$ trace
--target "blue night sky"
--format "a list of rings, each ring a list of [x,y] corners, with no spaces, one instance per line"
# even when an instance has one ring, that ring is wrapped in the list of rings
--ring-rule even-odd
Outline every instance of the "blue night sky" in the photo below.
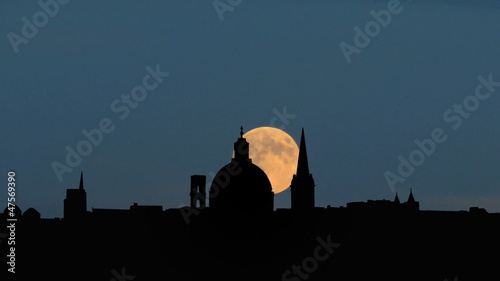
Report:
[[[348,202],[372,199],[393,199],[395,194],[384,176],[386,170],[398,176],[399,155],[406,159],[417,147],[414,141],[432,138],[433,129],[440,128],[446,136],[412,173],[393,186],[404,202],[411,188],[422,209],[443,210],[465,210],[472,206],[484,207],[488,212],[500,212],[500,115],[500,86],[481,87],[482,101],[475,97],[479,76],[500,82],[499,52],[500,4],[494,1],[402,1],[388,23],[369,38],[370,42],[361,48],[355,46],[355,27],[362,29],[374,19],[371,11],[387,10],[388,1],[243,1],[234,7],[221,0],[231,10],[219,15],[211,1],[68,1],[45,22],[38,1],[0,1],[0,68],[1,180],[0,206],[7,205],[7,171],[16,170],[17,188],[16,201],[23,211],[33,206],[45,217],[62,217],[65,189],[77,187],[80,170],[84,171],[88,208],[127,208],[135,202],[173,208],[189,203],[189,176],[195,174],[209,175],[216,172],[229,161],[241,124],[247,131],[258,126],[280,126],[298,142],[301,128],[305,127],[310,169],[316,181],[316,206],[344,206]],[[73,149],[86,138],[81,131],[97,129],[102,120],[113,128],[71,172],[63,173],[60,181],[52,166],[55,161],[66,165],[67,146]],[[153,84],[140,101],[127,103],[121,99],[142,84],[149,67],[170,74],[147,83]],[[289,207],[290,193],[286,191],[275,196],[275,207]],[[347,60],[340,47],[342,41],[357,49]],[[24,27],[23,17],[33,24],[33,15],[40,26],[37,33]],[[463,108],[462,115],[454,107],[454,103]],[[289,119],[283,118],[285,108]]]

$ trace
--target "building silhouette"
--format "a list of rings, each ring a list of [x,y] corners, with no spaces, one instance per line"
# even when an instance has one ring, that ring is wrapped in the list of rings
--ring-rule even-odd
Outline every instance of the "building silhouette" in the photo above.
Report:
[[[192,175],[191,178],[190,204],[191,208],[205,208],[206,206],[206,176],[202,175]]]
[[[36,209],[29,208],[23,213],[17,205],[14,210],[16,221],[16,278],[27,281],[36,273],[38,278],[56,280],[236,280],[437,280],[500,280],[500,272],[497,268],[500,261],[500,213],[489,213],[482,208],[472,207],[467,211],[443,211],[421,210],[411,188],[405,202],[401,202],[397,192],[393,200],[369,200],[365,202],[350,202],[343,206],[315,206],[315,182],[309,170],[304,130],[302,129],[297,171],[291,180],[291,209],[274,209],[274,197],[268,177],[249,157],[250,144],[244,139],[242,127],[234,146],[234,156],[215,176],[206,196],[206,175],[193,175],[190,179],[190,189],[186,188],[186,198],[190,197],[190,206],[166,209],[161,206],[133,204],[127,209],[92,208],[88,212],[82,171],[79,188],[66,190],[63,218],[42,218]],[[10,249],[3,235],[0,230],[0,251],[9,253]],[[9,223],[9,210],[5,209],[1,215],[4,230]],[[7,255],[2,255],[3,261],[7,265]]]
[[[396,193],[394,200],[395,203],[399,204],[400,202],[397,192]]]
[[[304,129],[302,129],[300,144],[299,154],[298,158],[297,173],[293,177],[291,185],[291,208],[295,210],[309,210],[315,208],[315,194],[314,190],[315,186],[313,177],[309,172],[309,168],[306,145],[305,140]]]
[[[33,220],[39,220],[41,218],[41,214],[35,209],[33,208],[29,208],[23,213],[23,217],[24,219]]]
[[[84,217],[87,211],[87,207],[86,192],[84,188],[83,177],[83,172],[81,172],[80,177],[79,189],[66,189],[66,197],[64,200],[64,218],[69,219],[79,218]]]
[[[411,187],[410,192],[407,201],[402,203],[400,201],[397,192],[393,201],[387,200],[369,200],[366,202],[351,202],[347,203],[347,207],[352,209],[361,210],[367,210],[371,212],[374,211],[388,211],[401,213],[402,212],[415,212],[419,211],[419,202],[415,201]]]
[[[259,213],[269,213],[273,211],[274,207],[274,192],[273,194],[271,183],[263,170],[253,163],[249,156],[249,144],[243,136],[243,128],[240,128],[240,136],[234,144],[234,158],[226,165],[219,170],[215,177],[210,188],[209,199],[210,208],[216,211],[226,213],[252,214]]]
[[[408,199],[404,204],[409,208],[413,209],[414,210],[419,210],[419,202],[417,202],[414,198],[411,187],[410,189],[410,193]]]

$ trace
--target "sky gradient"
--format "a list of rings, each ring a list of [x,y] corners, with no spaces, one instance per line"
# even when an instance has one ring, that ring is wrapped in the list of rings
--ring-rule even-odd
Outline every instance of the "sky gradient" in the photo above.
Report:
[[[84,171],[88,208],[127,208],[135,202],[174,208],[189,203],[189,175],[204,174],[208,179],[230,160],[233,144],[242,125],[246,131],[261,126],[281,127],[299,143],[301,127],[305,128],[310,170],[316,182],[316,206],[344,206],[348,202],[372,199],[394,199],[394,194],[383,175],[386,171],[397,172],[400,154],[406,158],[417,148],[415,140],[429,138],[435,128],[442,128],[447,137],[404,182],[394,185],[402,201],[406,201],[410,187],[422,210],[465,210],[472,206],[484,207],[490,212],[500,212],[500,134],[499,125],[500,87],[486,99],[455,130],[443,117],[444,113],[475,93],[479,75],[500,82],[499,21],[500,5],[493,1],[400,1],[401,13],[391,15],[391,19],[348,63],[339,45],[344,42],[355,46],[355,27],[362,29],[374,19],[372,13],[387,9],[387,1],[245,1],[219,16],[211,1],[72,1],[59,5],[59,11],[15,52],[8,36],[10,32],[22,36],[23,16],[33,22],[33,15],[42,10],[37,1],[7,1],[0,2],[0,92],[2,96],[0,107],[2,157],[0,161],[3,185],[0,199],[7,205],[7,171],[17,172],[17,202],[23,211],[33,206],[45,217],[62,217],[65,189],[78,187],[80,170]],[[51,165],[55,161],[65,164],[66,146],[74,147],[85,138],[81,131],[95,129],[106,117],[114,127],[81,163],[59,180]],[[147,91],[125,117],[115,107],[125,105],[121,95],[129,95],[156,68],[168,73],[154,88]],[[288,191],[275,196],[275,206],[289,208],[290,195]]]

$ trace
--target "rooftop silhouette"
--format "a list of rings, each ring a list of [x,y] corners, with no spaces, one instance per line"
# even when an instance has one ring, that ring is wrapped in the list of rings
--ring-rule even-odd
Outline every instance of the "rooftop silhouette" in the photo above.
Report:
[[[500,250],[500,213],[491,214],[478,207],[472,207],[467,211],[441,211],[421,210],[411,188],[406,202],[401,202],[397,193],[393,200],[369,200],[365,202],[348,202],[345,207],[315,206],[315,190],[316,186],[309,168],[304,129],[302,129],[297,171],[291,180],[291,209],[275,209],[271,184],[265,172],[253,163],[249,156],[251,145],[243,136],[243,127],[234,145],[234,157],[218,171],[206,195],[206,175],[191,175],[191,186],[186,187],[186,197],[190,197],[190,207],[164,209],[160,206],[132,204],[129,209],[87,209],[87,197],[82,171],[78,188],[67,190],[64,202],[64,218],[42,219],[39,212],[30,207],[23,213],[17,205],[14,213],[17,220],[16,277],[24,278],[35,272],[39,278],[49,277],[53,280],[156,280],[363,280],[486,280],[499,280],[500,272],[496,269],[500,259],[497,254]],[[2,222],[6,224],[9,210],[4,210]],[[7,243],[0,243],[3,252],[7,250]]]

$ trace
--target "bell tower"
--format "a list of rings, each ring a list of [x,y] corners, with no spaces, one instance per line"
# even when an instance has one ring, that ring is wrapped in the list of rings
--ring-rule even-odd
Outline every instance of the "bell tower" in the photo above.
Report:
[[[191,208],[198,208],[202,209],[206,207],[206,176],[202,175],[193,175],[192,174],[191,179],[190,203]],[[197,203],[199,203],[199,206],[197,206]]]

